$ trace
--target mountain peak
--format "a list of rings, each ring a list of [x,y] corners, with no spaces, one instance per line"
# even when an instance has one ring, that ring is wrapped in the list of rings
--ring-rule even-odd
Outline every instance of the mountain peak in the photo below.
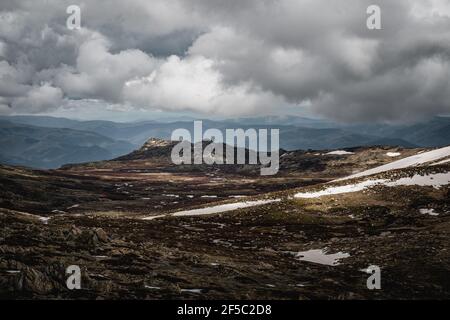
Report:
[[[171,150],[174,145],[178,143],[177,141],[166,140],[152,137],[153,138],[149,138],[141,148],[132,152],[128,154],[115,159],[116,160],[136,160],[149,158],[156,157],[165,157],[170,156]]]
[[[149,148],[160,147],[165,147],[173,145],[173,141],[157,138],[152,137],[146,141],[142,148],[144,150],[148,150]]]

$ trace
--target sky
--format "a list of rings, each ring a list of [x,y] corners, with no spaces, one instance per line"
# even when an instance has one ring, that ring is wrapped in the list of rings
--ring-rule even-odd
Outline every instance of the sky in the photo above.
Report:
[[[42,0],[22,1],[2,0],[0,4],[0,114],[45,114],[87,119],[92,118],[121,120],[172,116],[231,117],[295,114],[316,116],[342,122],[409,121],[450,113],[450,0],[158,0],[102,0],[88,1]],[[381,30],[369,30],[366,23],[368,6],[377,4],[381,10]],[[69,14],[65,11],[69,5],[78,5],[81,10],[81,29],[69,29],[66,24]]]

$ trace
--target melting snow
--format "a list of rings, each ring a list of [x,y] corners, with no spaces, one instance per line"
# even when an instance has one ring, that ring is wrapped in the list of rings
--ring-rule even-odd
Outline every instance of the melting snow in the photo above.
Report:
[[[367,176],[388,171],[390,170],[399,169],[415,166],[429,162],[431,162],[450,156],[450,147],[446,147],[431,151],[404,158],[400,160],[392,162],[388,164],[371,169],[355,174],[342,178],[335,180],[338,181],[346,180],[350,179]]]
[[[57,214],[66,214],[67,212],[59,210],[55,210],[57,209],[53,210],[50,212]]]
[[[397,157],[401,155],[401,153],[397,152],[390,152],[386,153],[386,156],[391,157]]]
[[[429,214],[431,216],[437,216],[440,214],[436,212],[435,213],[434,209],[419,209],[419,212],[422,214]]]
[[[433,164],[434,165],[439,165],[444,164],[450,162],[450,159],[447,159],[443,160]]]
[[[182,289],[180,290],[183,294],[183,292],[194,293],[201,294],[203,290],[204,289]]]
[[[38,219],[44,223],[44,224],[48,224],[48,220],[49,221],[51,217],[39,217]]]
[[[412,177],[407,177],[392,181],[387,179],[369,180],[353,184],[326,188],[327,189],[316,192],[296,193],[295,198],[315,198],[323,196],[361,191],[370,187],[381,184],[387,186],[410,186],[414,185],[423,186],[432,186],[435,188],[439,188],[450,183],[450,173],[437,173],[439,174],[421,175],[416,174]],[[381,166],[335,180],[334,182],[347,180],[355,178],[363,177],[392,170],[411,167],[439,160],[450,156],[450,146],[438,149],[421,153]],[[448,162],[450,160],[446,159],[437,164]]]
[[[450,172],[445,173],[441,173],[426,175],[422,176],[417,174],[412,177],[401,178],[397,180],[385,183],[385,185],[390,186],[410,186],[414,185],[423,186],[432,186],[437,189],[444,185],[448,185],[450,182]]]
[[[349,155],[354,154],[354,152],[350,152],[342,150],[335,150],[337,151],[332,151],[325,154],[328,155]]]
[[[143,220],[151,220],[160,218],[168,216],[169,215],[163,214],[161,215],[157,215],[143,218]]]
[[[298,193],[293,197],[300,198],[315,198],[323,196],[354,192],[361,191],[369,187],[375,186],[387,180],[369,180],[365,181],[355,184],[340,186],[327,188],[327,189],[316,192],[302,193]]]
[[[272,199],[270,200],[259,200],[242,202],[232,203],[203,208],[190,210],[181,211],[171,214],[174,216],[191,216],[204,215],[224,212],[229,211],[256,206],[277,202],[281,201],[281,199]]]
[[[297,258],[301,261],[305,261],[325,265],[334,266],[339,265],[339,260],[350,257],[350,254],[346,253],[340,252],[333,254],[327,254],[325,250],[321,249],[315,249],[296,253],[295,256]]]
[[[160,290],[161,288],[160,287],[152,286],[145,285],[146,290],[147,289],[156,290]]]
[[[450,182],[450,173],[438,173],[423,176],[417,174],[411,177],[407,177],[392,181],[386,179],[368,180],[358,183],[341,186],[332,187],[316,192],[297,193],[294,197],[299,198],[315,198],[323,196],[340,194],[361,191],[377,185],[382,185],[390,187],[397,186],[411,186],[415,185],[420,186],[431,186],[437,189],[444,185],[448,185]]]
[[[22,212],[19,213],[22,215],[32,217],[37,219],[45,224],[48,224],[48,221],[53,217],[45,217],[33,214]]]
[[[262,200],[248,201],[218,205],[210,207],[181,211],[170,214],[168,214],[153,216],[143,218],[143,220],[151,220],[163,217],[172,216],[191,216],[206,215],[210,214],[219,213],[245,208],[267,204],[281,201],[281,199],[270,199],[266,200]]]

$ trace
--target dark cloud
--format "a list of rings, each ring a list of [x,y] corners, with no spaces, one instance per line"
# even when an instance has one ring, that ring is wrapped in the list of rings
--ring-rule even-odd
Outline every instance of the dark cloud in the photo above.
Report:
[[[0,112],[44,112],[57,109],[72,99],[103,101],[102,105],[124,111],[133,108],[179,112],[186,111],[232,115],[273,113],[294,108],[308,108],[313,112],[344,121],[389,120],[406,120],[450,112],[450,3],[446,0],[378,0],[382,15],[382,30],[367,30],[366,25],[366,8],[373,3],[367,0],[316,1],[262,0],[183,0],[81,1],[82,30],[68,30],[65,26],[66,8],[72,1],[21,1],[4,0],[0,5]]]

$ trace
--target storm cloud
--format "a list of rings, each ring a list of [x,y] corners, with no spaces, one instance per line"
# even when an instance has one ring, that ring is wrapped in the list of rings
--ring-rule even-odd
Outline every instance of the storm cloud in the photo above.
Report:
[[[103,101],[104,105],[122,112],[131,108],[148,110],[191,111],[201,114],[242,115],[258,115],[280,113],[297,108],[330,118],[345,121],[395,121],[412,120],[450,112],[450,2],[446,0],[361,0],[246,0],[184,0],[78,1],[81,11],[81,30],[69,30],[66,26],[66,9],[73,1],[6,1],[0,3],[0,113],[43,113],[73,105],[72,101]],[[373,3],[381,7],[382,30],[370,30],[366,27],[367,7]]]

